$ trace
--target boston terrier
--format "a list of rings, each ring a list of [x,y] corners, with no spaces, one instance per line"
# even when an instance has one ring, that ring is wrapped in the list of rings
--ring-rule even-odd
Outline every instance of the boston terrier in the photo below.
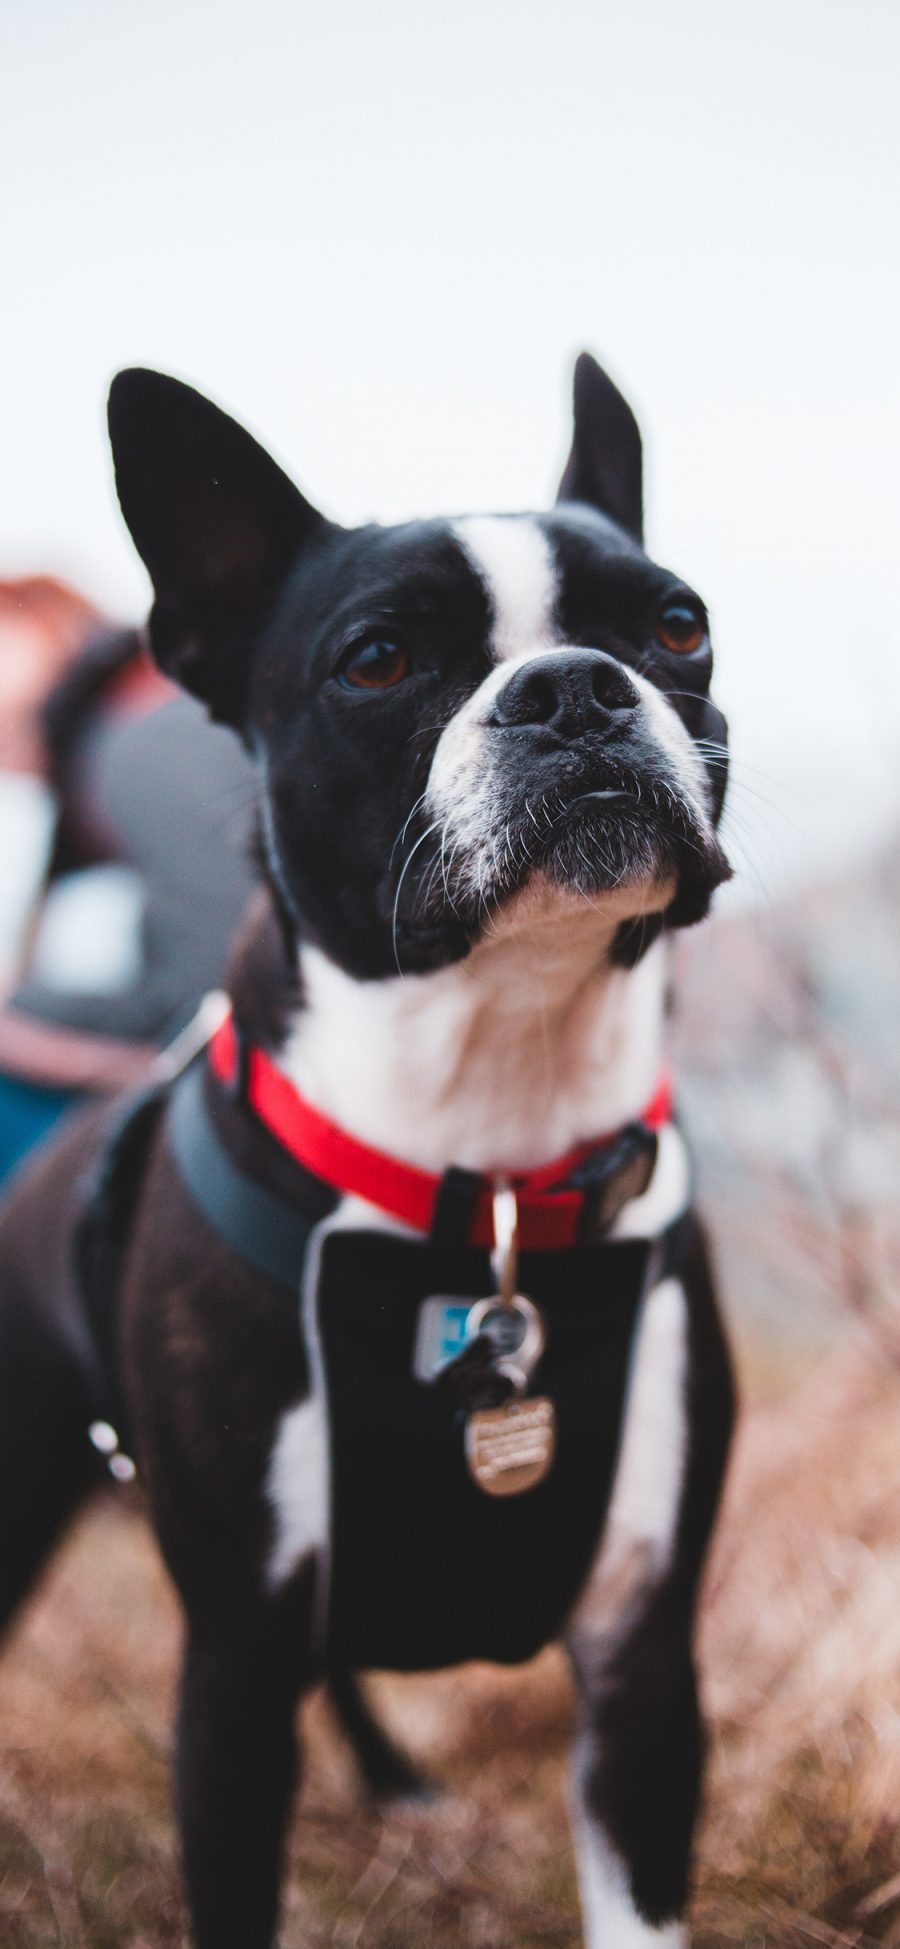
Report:
[[[641,438],[629,406],[587,354],[576,365],[573,444],[553,511],[345,529],[316,511],[248,433],[189,386],[144,370],[114,380],[109,422],[122,510],[155,587],[149,639],[158,664],[244,742],[257,782],[262,890],[238,940],[228,992],[138,1098],[82,1117],[22,1175],[0,1222],[0,1444],[4,1458],[0,1606],[8,1617],[105,1459],[115,1476],[138,1472],[188,1622],[177,1736],[176,1795],[189,1904],[197,1949],[267,1949],[276,1931],[281,1854],[297,1769],[295,1706],[312,1684],[330,1682],[371,1782],[409,1786],[411,1774],[368,1715],[354,1675],[368,1666],[422,1671],[477,1657],[516,1662],[557,1638],[568,1648],[581,1705],[574,1769],[575,1833],[587,1942],[595,1949],[681,1945],[703,1750],[691,1643],[698,1582],[719,1496],[733,1413],[732,1378],[665,1061],[672,932],[702,919],[729,869],[717,835],[727,766],[725,722],[709,698],[712,652],[703,600],[643,550]]]

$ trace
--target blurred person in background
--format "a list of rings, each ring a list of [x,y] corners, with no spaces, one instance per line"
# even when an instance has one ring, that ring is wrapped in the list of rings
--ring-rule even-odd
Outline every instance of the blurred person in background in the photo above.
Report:
[[[140,1081],[156,1053],[186,1024],[204,993],[222,983],[230,939],[255,881],[252,857],[253,793],[250,766],[231,734],[210,724],[202,707],[172,688],[145,656],[138,632],[112,626],[85,598],[55,579],[42,576],[0,583],[0,1181],[72,1104]]]

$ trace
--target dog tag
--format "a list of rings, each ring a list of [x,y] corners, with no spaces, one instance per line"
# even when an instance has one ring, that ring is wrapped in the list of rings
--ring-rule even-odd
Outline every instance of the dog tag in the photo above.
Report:
[[[519,1396],[496,1408],[478,1410],[468,1417],[465,1432],[465,1451],[470,1472],[474,1480],[485,1493],[497,1497],[516,1495],[536,1487],[547,1475],[555,1456],[555,1412],[552,1400],[546,1397],[527,1398]]]

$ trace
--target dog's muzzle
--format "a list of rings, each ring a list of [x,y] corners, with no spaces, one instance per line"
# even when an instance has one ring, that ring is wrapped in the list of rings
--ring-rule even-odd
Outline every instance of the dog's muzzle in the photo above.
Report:
[[[444,728],[435,751],[422,819],[431,837],[431,854],[422,846],[419,917],[437,920],[447,906],[473,939],[489,914],[537,875],[588,898],[625,888],[635,888],[639,912],[646,911],[646,897],[680,901],[679,918],[698,918],[729,869],[716,839],[710,773],[683,717],[650,680],[601,649],[579,646],[537,650],[495,668]]]

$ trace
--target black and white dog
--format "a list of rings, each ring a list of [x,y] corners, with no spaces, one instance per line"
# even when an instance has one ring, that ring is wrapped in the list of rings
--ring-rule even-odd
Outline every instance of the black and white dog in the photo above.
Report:
[[[294,1706],[305,1688],[330,1677],[371,1777],[401,1783],[405,1770],[366,1715],[351,1674],[369,1665],[422,1670],[472,1657],[516,1660],[563,1636],[583,1703],[576,1764],[576,1836],[587,1936],[593,1949],[680,1944],[702,1751],[691,1643],[697,1584],[719,1494],[732,1416],[731,1374],[664,1072],[670,930],[700,920],[728,869],[716,835],[725,777],[725,725],[711,701],[707,614],[697,594],[643,552],[640,437],[629,407],[589,356],[576,367],[574,443],[553,513],[435,520],[347,531],[319,515],[246,432],[190,388],[148,371],[124,372],[112,387],[110,423],[122,509],[155,586],[150,639],[159,664],[240,735],[256,767],[266,891],[236,947],[228,1016],[193,1064],[119,1113],[86,1116],[20,1179],[0,1222],[0,1448],[4,1465],[1,1613],[9,1615],[99,1466],[87,1438],[132,1450],[189,1623],[178,1732],[177,1798],[191,1911],[199,1949],[265,1949],[275,1930],[280,1855],[296,1772]]]

